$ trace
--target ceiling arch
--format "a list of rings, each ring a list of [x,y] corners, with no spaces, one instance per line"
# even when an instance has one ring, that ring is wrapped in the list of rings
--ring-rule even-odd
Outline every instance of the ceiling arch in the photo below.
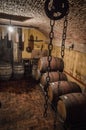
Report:
[[[49,38],[50,26],[50,21],[48,17],[46,15],[44,10],[44,6],[45,0],[1,0],[0,3],[0,12],[1,14],[5,13],[6,14],[24,17],[26,17],[26,20],[22,21],[23,22],[16,20],[12,20],[11,18],[11,23],[17,25],[27,26],[29,28],[36,28],[42,32]],[[69,0],[69,5],[70,9],[68,19],[67,39],[67,41],[68,43],[72,43],[73,41],[80,44],[86,44],[86,35],[85,37],[86,29],[86,0]],[[54,29],[54,39],[58,44],[60,43],[62,38],[63,23],[64,17],[63,19],[56,21]],[[9,19],[3,19],[0,14],[0,23],[10,24],[9,23]]]

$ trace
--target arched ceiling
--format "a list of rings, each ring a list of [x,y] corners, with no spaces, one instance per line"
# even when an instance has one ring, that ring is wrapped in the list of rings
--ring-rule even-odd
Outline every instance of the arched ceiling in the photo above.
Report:
[[[13,24],[27,26],[32,28],[36,28],[43,32],[47,37],[48,39],[48,35],[50,31],[50,21],[48,17],[46,15],[44,10],[44,6],[45,0],[0,0],[0,13],[4,13],[9,14],[20,16],[28,17],[27,20],[20,22],[22,21],[15,20],[17,21],[11,20],[12,25]],[[69,0],[69,4],[70,10],[68,18],[68,22],[67,37],[67,43],[69,44],[75,42],[79,44],[85,44],[86,46],[86,35],[85,37],[86,29],[86,0]],[[63,23],[63,19],[62,19],[55,22],[54,33],[55,36],[54,37],[55,42],[59,44],[59,42],[61,42],[62,37]],[[0,23],[5,24],[3,23],[9,24],[9,20],[5,19],[4,20],[1,16],[0,21]]]

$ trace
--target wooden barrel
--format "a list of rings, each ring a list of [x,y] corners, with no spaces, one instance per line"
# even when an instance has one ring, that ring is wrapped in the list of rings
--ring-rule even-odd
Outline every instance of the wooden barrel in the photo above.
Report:
[[[68,81],[58,81],[60,82],[56,82],[50,83],[49,88],[48,94],[49,96],[49,100],[55,104],[57,103],[59,96],[60,96],[64,94],[76,92],[77,94],[77,92],[81,92],[81,89],[79,85],[74,82]],[[58,83],[60,83],[59,87],[58,88]]]
[[[37,81],[39,81],[41,76],[41,74],[37,66],[38,65],[33,65],[32,70],[32,77]]]
[[[51,70],[53,71],[60,70],[58,71],[62,72],[64,68],[64,63],[62,59],[57,57],[52,57],[51,64]],[[43,57],[39,59],[38,63],[38,67],[41,73],[42,72],[46,72],[47,71],[48,63],[48,57]]]
[[[85,122],[86,124],[86,93],[82,94],[83,93],[70,93],[72,94],[68,94],[60,96],[59,99],[57,106],[58,113],[62,120],[69,123],[73,124],[77,123],[77,124],[81,123],[80,124]]]
[[[19,79],[23,78],[24,74],[24,67],[23,63],[14,63],[13,66],[13,76],[15,79]]]
[[[62,81],[67,80],[67,78],[66,74],[62,73],[64,72],[60,72],[56,71],[58,72],[50,72],[49,74],[50,78],[50,83],[53,82],[59,81],[60,80],[64,80]],[[44,87],[46,84],[46,78],[48,74],[48,73],[44,73],[41,78],[40,82]]]
[[[12,67],[10,63],[8,63],[2,62],[4,63],[0,63],[0,80],[9,80],[11,78],[12,74]]]

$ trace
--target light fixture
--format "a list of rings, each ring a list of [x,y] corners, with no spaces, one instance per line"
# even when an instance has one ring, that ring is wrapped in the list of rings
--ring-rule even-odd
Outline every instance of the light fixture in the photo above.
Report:
[[[10,25],[8,26],[8,30],[9,32],[13,32],[13,28],[11,24],[11,18],[10,21]]]
[[[8,29],[9,32],[13,32],[13,27],[11,26],[9,26]]]

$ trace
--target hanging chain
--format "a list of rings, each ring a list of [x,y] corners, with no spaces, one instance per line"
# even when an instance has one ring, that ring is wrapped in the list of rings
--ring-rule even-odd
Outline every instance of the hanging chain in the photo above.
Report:
[[[68,22],[68,17],[67,16],[69,15],[66,15],[64,21],[63,30],[62,39],[61,52],[61,57],[64,58],[64,54],[65,46],[66,35]],[[54,119],[54,130],[56,130],[56,126],[57,116],[57,110],[55,108]],[[58,96],[59,98],[59,94],[60,82],[60,73],[59,75],[58,88]]]
[[[61,57],[64,58],[64,55],[65,51],[64,53],[65,47],[65,43],[67,30],[68,22],[68,13],[67,13],[64,20],[63,29],[62,39],[61,52]]]
[[[65,17],[63,26],[63,30],[62,39],[61,52],[61,57],[64,58],[65,45],[66,35],[67,31],[68,19],[68,12],[67,15]],[[56,130],[56,126],[57,114],[57,110],[55,110],[54,117],[54,130]],[[59,99],[59,95],[60,81],[60,74],[59,72],[59,76],[58,87],[58,97]]]
[[[47,73],[48,71],[46,79],[45,94],[45,100],[44,109],[45,107],[44,113],[44,117],[47,117],[48,101],[48,90],[50,79],[49,73],[51,70],[51,66],[50,65],[52,58],[51,54],[53,47],[52,40],[53,42],[54,34],[53,29],[55,22],[54,20],[50,20],[50,22],[51,30],[49,34],[50,42],[48,45],[49,54],[48,55],[48,62]],[[61,55],[62,59],[64,56],[65,45],[66,35],[68,22],[67,17],[67,16],[66,14],[64,21],[64,25],[62,37],[61,53]],[[54,117],[54,130],[56,130],[56,126],[57,116],[57,110],[55,110]],[[58,92],[59,90],[60,84],[60,80],[58,83]]]
[[[53,45],[52,42],[54,37],[54,33],[53,28],[55,24],[55,21],[54,20],[50,20],[50,22],[51,30],[49,34],[50,42],[48,45],[48,52],[49,50],[48,55],[48,61],[47,74],[46,80],[45,93],[45,100],[44,109],[45,107],[44,113],[44,117],[47,117],[48,101],[48,91],[50,79],[49,73],[51,70],[51,65],[50,65],[52,58],[51,54],[53,49]]]

